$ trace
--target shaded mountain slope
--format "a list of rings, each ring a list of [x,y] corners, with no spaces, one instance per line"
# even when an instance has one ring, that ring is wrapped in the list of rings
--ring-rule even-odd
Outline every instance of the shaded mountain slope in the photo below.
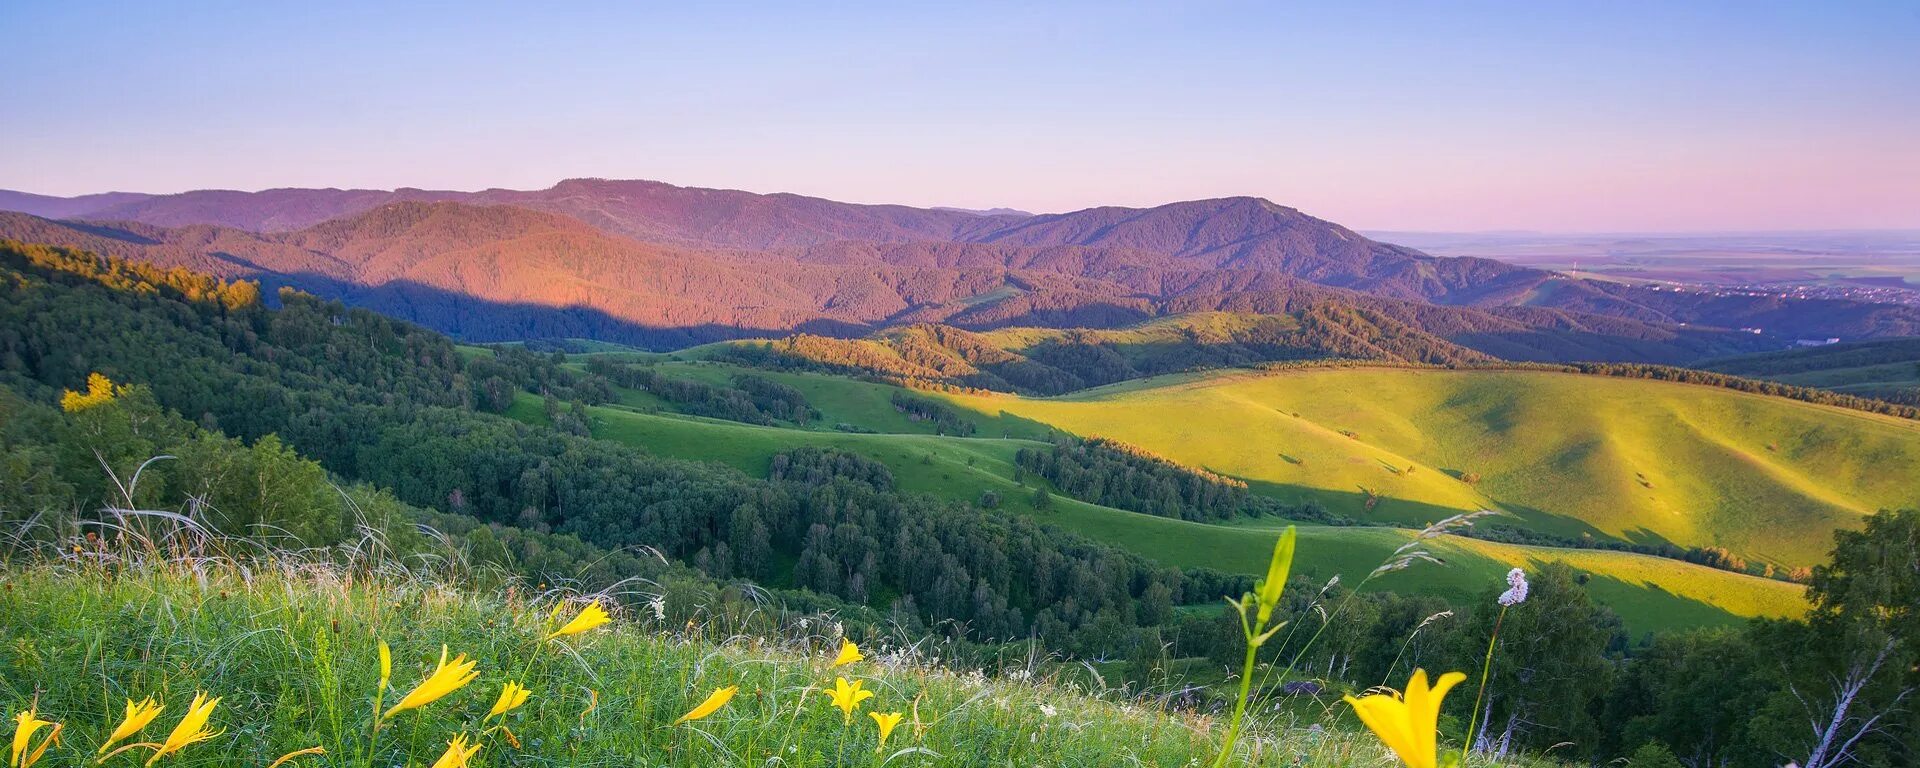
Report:
[[[616,237],[569,216],[507,206],[397,202],[293,232],[261,233],[207,225],[168,228],[145,224],[56,221],[19,214],[0,214],[0,236],[83,248],[107,254],[308,290],[480,341],[573,335],[660,347],[799,331],[844,336],[912,323],[938,323],[976,329],[1016,326],[1115,328],[1170,315],[1220,311],[1252,315],[1294,315],[1315,307],[1355,308],[1371,313],[1370,326],[1393,322],[1392,337],[1417,332],[1496,356],[1529,360],[1595,359],[1670,362],[1752,349],[1752,337],[1545,310],[1452,307],[1351,292],[1271,271],[1181,264],[1145,250],[1077,245],[1026,246],[1003,243],[838,241],[762,251],[674,246]],[[1409,358],[1448,363],[1456,354]]]
[[[1863,303],[1678,292],[1592,281],[1485,259],[1429,256],[1414,249],[1383,243],[1294,209],[1251,197],[1186,201],[1148,208],[1105,207],[1035,216],[845,203],[805,196],[684,187],[643,180],[572,179],[543,190],[492,189],[480,191],[278,189],[252,193],[214,190],[141,197],[54,198],[0,194],[0,206],[65,217],[177,226],[203,223],[267,233],[294,231],[398,202],[455,201],[481,205],[509,205],[569,216],[614,236],[660,245],[740,251],[735,260],[765,271],[816,259],[867,257],[887,266],[929,266],[921,261],[946,259],[942,269],[1035,269],[1012,261],[1034,259],[1053,262],[1044,270],[1116,282],[1142,298],[1174,300],[1274,289],[1265,276],[1285,277],[1411,302],[1484,308],[1529,307],[1621,318],[1659,326],[1686,324],[1726,328],[1759,327],[1782,338],[1920,335],[1920,308]],[[1136,304],[1103,305],[1078,294],[1114,295],[1070,282],[1059,295],[1030,299],[1031,307],[998,315],[1031,323],[1121,322],[1140,319]],[[925,244],[975,244],[992,250],[927,250]],[[934,319],[909,298],[899,310],[914,311],[911,320]],[[992,277],[970,273],[962,282],[978,285]],[[1615,354],[1635,355],[1629,344]]]

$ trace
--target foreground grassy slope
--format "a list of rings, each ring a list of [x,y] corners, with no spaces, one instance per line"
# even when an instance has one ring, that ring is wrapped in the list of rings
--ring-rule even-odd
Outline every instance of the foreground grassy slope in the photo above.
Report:
[[[619,407],[591,408],[594,436],[638,446],[660,454],[726,463],[754,476],[764,476],[775,453],[807,445],[829,446],[864,455],[888,465],[902,489],[957,500],[974,502],[990,491],[1000,497],[1002,509],[1029,514],[1177,567],[1206,567],[1251,574],[1263,573],[1276,531],[1269,521],[1235,527],[1189,523],[1088,504],[1055,493],[1046,509],[1034,507],[1035,479],[1015,483],[1013,456],[1021,447],[1045,447],[1039,442],[999,438],[961,438],[914,434],[852,434],[757,426],[671,414],[642,413]],[[1593,594],[1620,614],[1633,632],[1734,623],[1748,616],[1796,616],[1803,608],[1800,587],[1669,560],[1615,552],[1528,547],[1447,537],[1431,546],[1445,565],[1426,564],[1376,581],[1380,588],[1438,595],[1456,600],[1473,599],[1511,567],[1563,559],[1594,575]],[[1308,527],[1302,533],[1315,545],[1301,548],[1299,572],[1321,580],[1337,575],[1352,585],[1415,535],[1412,531],[1387,528]],[[543,418],[537,399],[523,395],[512,414],[535,423]]]
[[[1224,373],[1147,379],[1053,399],[1002,395],[943,395],[956,404],[984,413],[1008,412],[1082,435],[1105,436],[1138,445],[1180,462],[1244,479],[1280,497],[1312,497],[1352,517],[1419,525],[1458,512],[1492,507],[1513,513],[1529,527],[1562,535],[1593,534],[1631,540],[1665,540],[1684,546],[1722,546],[1751,558],[1789,565],[1814,564],[1824,555],[1829,532],[1877,509],[1920,503],[1920,423],[1702,386],[1546,372],[1379,369],[1317,369],[1266,373]]]
[[[541,642],[543,618],[560,595],[458,589],[416,576],[349,579],[326,567],[256,568],[243,578],[214,562],[154,573],[70,562],[59,566],[0,569],[0,708],[9,717],[29,706],[66,729],[43,766],[91,765],[93,753],[119,718],[122,700],[155,696],[167,709],[142,736],[157,740],[199,690],[222,698],[210,722],[221,734],[167,759],[174,765],[266,765],[282,754],[317,746],[328,751],[290,765],[427,765],[456,733],[480,734],[483,716],[504,683],[517,680],[533,691],[525,706],[502,719],[516,738],[496,732],[481,736],[476,765],[827,766],[889,764],[914,766],[1099,765],[1189,765],[1211,758],[1216,720],[1128,705],[1047,681],[1013,682],[938,669],[913,652],[871,644],[868,660],[831,672],[825,666],[837,639],[828,620],[770,641],[733,635],[726,620],[674,605],[667,621],[644,615],[557,644]],[[1335,706],[1310,731],[1305,723],[1258,723],[1267,748],[1247,756],[1246,765],[1374,766],[1385,763],[1385,751]],[[435,703],[397,715],[371,744],[379,639],[393,648],[393,703],[429,670],[443,644],[478,661],[478,680]],[[876,694],[862,709],[905,714],[884,755],[875,755],[875,724],[862,713],[847,724],[818,688],[838,674],[864,680]],[[670,725],[711,691],[737,685],[740,693],[720,712],[691,725]],[[135,765],[151,753],[137,748],[110,764]]]

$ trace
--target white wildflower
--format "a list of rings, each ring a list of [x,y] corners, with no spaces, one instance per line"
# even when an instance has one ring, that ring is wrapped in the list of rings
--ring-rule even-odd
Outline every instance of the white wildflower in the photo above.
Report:
[[[658,595],[649,600],[648,605],[656,621],[664,621],[666,617],[666,603],[663,595]]]
[[[1498,601],[1500,605],[1510,607],[1524,602],[1528,595],[1528,584],[1523,570],[1517,567],[1508,572],[1507,579],[1510,588],[1499,596]]]

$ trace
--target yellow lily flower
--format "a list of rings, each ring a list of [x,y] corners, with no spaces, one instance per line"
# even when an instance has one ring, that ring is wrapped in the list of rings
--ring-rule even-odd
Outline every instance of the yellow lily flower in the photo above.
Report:
[[[1462,672],[1451,672],[1441,675],[1437,684],[1429,687],[1425,670],[1416,670],[1407,685],[1404,697],[1388,693],[1370,694],[1359,698],[1345,697],[1363,723],[1410,768],[1437,768],[1436,739],[1437,721],[1443,698],[1450,689],[1467,678]]]
[[[16,728],[12,739],[10,767],[15,768],[29,768],[39,761],[50,746],[57,744],[63,725],[52,721],[40,719],[35,711],[30,708],[20,713],[16,718]],[[51,728],[39,743],[38,747],[30,750],[33,735],[43,728]]]
[[[390,647],[386,641],[380,640],[378,644],[378,653],[380,673],[378,690],[384,691],[388,686],[391,678],[392,666]]]
[[[738,686],[728,686],[715,691],[700,704],[673,722],[673,725],[702,719],[711,715],[717,711],[730,701],[738,691]]]
[[[610,618],[597,599],[590,603],[568,622],[547,636],[544,640],[551,640],[559,637],[575,635],[589,631],[610,622]]]
[[[883,750],[890,734],[902,719],[903,715],[897,712],[890,713],[870,712],[869,716],[876,722],[879,734],[879,741],[875,752]]]
[[[856,680],[849,682],[845,677],[838,677],[834,689],[822,692],[831,697],[833,706],[840,708],[843,712],[846,722],[850,724],[852,715],[859,707],[861,702],[874,696],[874,692],[863,690],[863,681]]]
[[[151,696],[137,703],[130,699],[126,701],[125,714],[122,721],[111,733],[107,740],[99,748],[95,754],[105,753],[112,745],[137,734],[153,721],[164,710],[164,706],[157,704]]]
[[[448,649],[444,644],[437,668],[383,715],[382,719],[390,718],[399,712],[424,706],[431,703],[468,684],[478,677],[477,662],[470,660],[462,653],[449,663],[447,657]]]
[[[219,736],[224,730],[208,730],[207,723],[212,712],[221,699],[216,697],[210,699],[202,692],[197,694],[186,713],[145,764],[150,766],[164,756],[178,752],[190,745]]]
[[[863,660],[865,658],[856,644],[843,638],[843,644],[840,649],[830,668],[836,668]]]
[[[478,752],[482,745],[477,742],[469,746],[466,741],[466,734],[462,733],[454,737],[449,743],[447,750],[432,764],[431,768],[466,768],[474,754]]]
[[[530,696],[530,690],[511,681],[505,684],[499,696],[486,716],[483,720],[502,715],[523,705]]]

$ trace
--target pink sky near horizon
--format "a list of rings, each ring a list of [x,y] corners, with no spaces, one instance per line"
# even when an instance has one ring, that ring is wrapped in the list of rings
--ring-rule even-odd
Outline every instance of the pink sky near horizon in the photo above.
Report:
[[[38,33],[17,37],[9,68],[0,69],[0,188],[46,194],[291,187],[545,188],[566,177],[647,178],[680,185],[805,194],[852,202],[1061,212],[1099,205],[1147,206],[1194,198],[1254,195],[1360,230],[1623,232],[1920,228],[1920,3],[1872,0],[1825,4],[1754,2],[1551,4],[1360,2],[1332,5],[1202,1],[1002,6],[987,14],[862,2],[826,7],[593,7],[532,14],[510,4],[471,3],[458,14],[356,1],[310,7],[0,6],[0,23]]]

